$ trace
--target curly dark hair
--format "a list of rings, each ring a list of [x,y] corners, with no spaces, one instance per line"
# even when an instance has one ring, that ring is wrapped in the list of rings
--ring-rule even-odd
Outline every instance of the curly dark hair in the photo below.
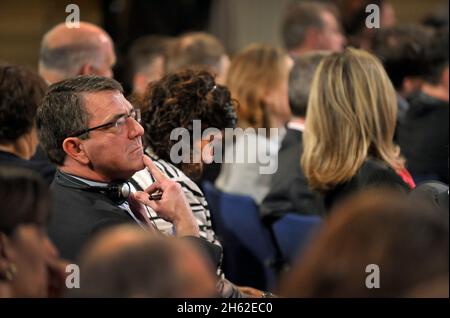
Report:
[[[158,157],[174,164],[185,172],[190,175],[200,168],[192,164],[175,164],[170,160],[170,151],[173,145],[179,141],[169,139],[171,132],[176,128],[188,128],[192,141],[192,126],[193,120],[201,120],[202,130],[212,127],[222,130],[229,127],[234,129],[236,122],[236,112],[237,102],[231,98],[229,90],[224,86],[216,85],[214,78],[210,73],[203,71],[186,70],[181,72],[168,74],[159,81],[153,82],[149,85],[146,92],[140,102],[140,106],[143,111],[142,122],[145,129],[144,140],[145,144],[150,147]]]
[[[20,137],[30,131],[35,124],[35,120],[37,109],[41,102],[45,93],[47,86],[45,82],[40,76],[24,67],[5,64],[0,65],[0,143],[11,143],[15,141]]]

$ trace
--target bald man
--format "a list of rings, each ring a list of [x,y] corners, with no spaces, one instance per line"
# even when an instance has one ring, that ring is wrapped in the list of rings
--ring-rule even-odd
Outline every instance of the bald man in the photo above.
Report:
[[[39,74],[50,84],[51,84],[73,76],[93,74],[106,77],[113,77],[112,68],[116,61],[113,43],[109,35],[101,28],[93,24],[85,22],[81,22],[79,28],[69,28],[63,23],[57,25],[45,34],[41,43],[39,66]]]

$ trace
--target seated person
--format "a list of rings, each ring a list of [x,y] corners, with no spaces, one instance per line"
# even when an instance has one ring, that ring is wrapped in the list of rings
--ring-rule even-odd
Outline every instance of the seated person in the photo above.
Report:
[[[0,65],[0,165],[15,166],[30,169],[40,174],[49,185],[52,182],[56,169],[55,165],[45,161],[32,161],[30,160],[35,153],[39,142],[36,129],[35,120],[37,109],[41,102],[47,88],[45,81],[39,76],[33,72],[23,67],[11,65]]]
[[[302,151],[302,137],[307,109],[308,100],[312,79],[319,63],[326,54],[323,52],[316,52],[314,53],[308,53],[294,58],[294,65],[290,72],[288,91],[290,108],[293,116],[286,126],[286,134],[282,142],[278,155],[278,169],[272,178],[270,190],[268,194],[264,199],[260,207],[261,216],[266,223],[272,223],[286,213],[296,213],[306,215],[314,215],[321,214],[323,210],[321,199],[314,192],[309,190],[307,181],[301,170],[299,161]]]
[[[66,263],[59,258],[57,250],[47,236],[45,229],[48,221],[50,206],[50,202],[48,186],[37,174],[28,169],[12,167],[0,167],[0,199],[2,203],[0,207],[0,298],[7,297],[61,297],[65,289],[65,267]]]
[[[143,228],[149,231],[156,231],[147,214],[145,206],[149,206],[155,211],[174,224],[176,235],[193,241],[207,249],[216,265],[220,262],[221,248],[199,238],[199,228],[179,184],[166,177],[143,152],[141,137],[144,131],[140,123],[140,111],[134,109],[123,95],[121,85],[113,79],[90,75],[84,75],[62,81],[50,86],[39,109],[37,123],[41,141],[50,159],[58,165],[58,170],[51,187],[53,212],[49,227],[49,234],[63,256],[70,260],[76,260],[78,254],[87,240],[99,230],[111,225],[126,223],[137,223]],[[127,181],[136,172],[147,167],[158,182],[159,201],[150,200],[156,189],[152,188],[130,195],[131,187]]]
[[[212,75],[204,71],[185,71],[179,73],[169,74],[159,81],[152,83],[141,101],[141,108],[145,110],[143,117],[145,152],[164,173],[168,177],[180,184],[190,205],[200,229],[200,235],[212,242],[219,244],[211,226],[211,217],[207,202],[201,190],[192,180],[201,176],[204,161],[211,162],[214,158],[214,148],[222,142],[222,131],[226,128],[235,126],[235,108],[229,92],[227,88],[216,84]],[[144,189],[153,184],[155,180],[149,172],[145,169],[136,173],[132,178],[137,188]],[[161,232],[173,233],[173,225],[165,221],[152,211],[150,211],[151,218]],[[172,134],[177,129],[184,131],[189,140],[174,140]],[[188,152],[181,154],[182,160],[179,155],[175,153],[174,149],[178,149],[181,141],[186,143]],[[208,134],[208,128],[216,128],[215,132]],[[194,130],[198,122],[198,133]]]
[[[430,206],[411,201],[405,194],[385,190],[371,190],[346,199],[327,219],[298,264],[293,267],[293,271],[285,276],[281,285],[281,295],[289,297],[312,297],[316,298],[329,297],[345,298],[350,297],[410,297],[414,289],[435,283],[443,278],[446,288],[439,287],[440,295],[433,293],[435,297],[448,297],[449,234],[448,227]]]
[[[200,251],[185,241],[145,232],[135,225],[123,225],[108,229],[93,238],[82,252],[80,259],[80,289],[74,289],[70,295],[74,297],[153,297],[162,298],[175,297],[179,298],[206,297],[217,297],[216,286],[217,278],[214,274],[213,266]]]

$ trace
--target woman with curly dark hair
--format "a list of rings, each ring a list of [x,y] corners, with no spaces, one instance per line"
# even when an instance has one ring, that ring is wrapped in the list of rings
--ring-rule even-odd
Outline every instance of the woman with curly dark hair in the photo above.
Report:
[[[236,122],[235,105],[227,88],[216,84],[212,75],[205,71],[195,71],[190,70],[167,75],[159,81],[151,83],[141,101],[140,108],[144,110],[142,118],[142,122],[145,129],[144,140],[146,147],[145,151],[162,171],[181,185],[200,227],[200,234],[211,242],[219,244],[211,227],[210,214],[207,203],[201,190],[192,180],[200,176],[202,171],[203,162],[210,162],[214,153],[214,143],[221,146],[221,132],[226,128],[233,128]],[[133,179],[135,187],[144,189],[154,183],[154,179],[146,169],[134,174]],[[158,229],[163,232],[171,234],[173,230],[172,224],[165,221],[150,210],[151,217]],[[182,150],[181,156],[178,150]]]
[[[215,148],[214,143],[221,146],[222,134],[225,128],[234,128],[236,122],[235,103],[226,87],[216,84],[213,76],[205,71],[196,71],[188,70],[183,72],[168,74],[159,81],[150,84],[139,105],[143,112],[142,121],[145,131],[144,135],[145,151],[162,172],[180,184],[184,192],[199,226],[201,236],[215,244],[220,245],[211,226],[211,219],[208,204],[201,190],[191,179],[200,177],[204,162],[210,162],[217,155],[221,155],[221,151],[214,152]],[[219,281],[217,286],[219,294],[224,297],[258,296],[260,292],[252,288],[238,288],[223,277]],[[145,189],[156,181],[147,170],[141,170],[132,177],[132,182],[136,189]],[[149,211],[150,218],[161,232],[168,234],[172,234],[174,230],[172,224],[162,219],[153,211]]]

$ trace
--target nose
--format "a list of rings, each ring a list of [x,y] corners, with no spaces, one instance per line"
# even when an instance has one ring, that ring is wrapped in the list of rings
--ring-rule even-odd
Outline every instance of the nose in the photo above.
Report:
[[[133,139],[137,137],[141,137],[144,133],[144,129],[140,123],[136,120],[132,118],[129,119],[131,119],[129,133],[129,138],[132,139]]]

